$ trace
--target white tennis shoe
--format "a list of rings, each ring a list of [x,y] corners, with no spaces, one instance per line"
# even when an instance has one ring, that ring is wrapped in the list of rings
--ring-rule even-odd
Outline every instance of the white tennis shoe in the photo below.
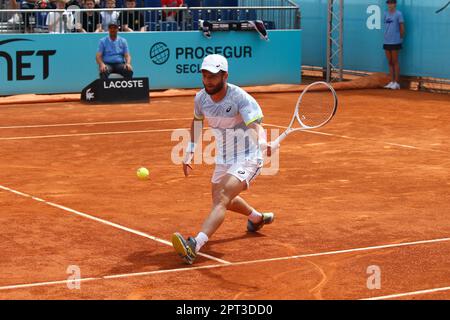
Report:
[[[400,90],[400,88],[401,88],[399,83],[395,82],[394,82],[391,88],[391,89],[396,90]]]
[[[386,89],[393,89],[394,82],[390,81],[392,82],[390,82],[385,86],[383,87]]]

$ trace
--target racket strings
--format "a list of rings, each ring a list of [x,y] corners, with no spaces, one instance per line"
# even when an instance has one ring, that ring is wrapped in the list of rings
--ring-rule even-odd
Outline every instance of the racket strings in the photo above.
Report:
[[[308,91],[303,94],[298,111],[298,119],[305,127],[318,127],[329,121],[335,110],[335,97],[332,91],[327,86],[319,84],[310,88]]]

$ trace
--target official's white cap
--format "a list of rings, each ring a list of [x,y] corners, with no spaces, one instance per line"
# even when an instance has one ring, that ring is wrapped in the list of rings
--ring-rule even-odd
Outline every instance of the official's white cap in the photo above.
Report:
[[[219,71],[223,71],[228,72],[228,64],[227,60],[224,56],[217,54],[213,54],[206,56],[203,61],[201,68],[201,70],[205,70],[209,71],[213,73],[218,73]]]

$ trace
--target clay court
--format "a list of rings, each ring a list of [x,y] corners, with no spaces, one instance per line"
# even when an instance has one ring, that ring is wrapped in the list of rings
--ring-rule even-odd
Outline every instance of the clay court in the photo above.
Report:
[[[210,207],[210,177],[214,166],[197,164],[192,176],[184,178],[181,166],[171,163],[171,150],[177,143],[170,140],[173,130],[189,127],[193,105],[193,97],[152,98],[151,104],[99,106],[88,106],[77,102],[3,105],[0,129],[0,271],[0,299],[367,299],[450,299],[450,143],[450,99],[447,94],[372,89],[338,91],[340,105],[336,117],[327,126],[313,132],[295,133],[284,142],[280,151],[280,170],[276,176],[260,176],[243,196],[257,209],[275,211],[277,220],[257,234],[247,234],[245,217],[229,212],[224,224],[206,246],[194,266],[187,266],[176,255],[169,241],[173,232],[179,231],[187,235],[197,232]],[[254,93],[265,114],[264,122],[268,129],[287,126],[299,93]],[[368,266],[378,266],[381,272],[381,289],[368,289]],[[80,289],[69,289],[67,267],[77,265],[81,271]],[[150,181],[139,181],[134,173],[141,165],[150,169]]]

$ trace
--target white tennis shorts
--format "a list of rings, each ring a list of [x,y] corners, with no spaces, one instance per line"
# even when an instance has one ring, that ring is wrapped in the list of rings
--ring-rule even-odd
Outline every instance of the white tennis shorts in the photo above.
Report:
[[[241,181],[246,181],[247,187],[248,189],[250,185],[250,182],[256,178],[260,174],[263,165],[262,161],[247,160],[243,163],[229,164],[216,164],[214,172],[211,181],[213,183],[220,183],[223,177],[227,174],[233,175]]]

